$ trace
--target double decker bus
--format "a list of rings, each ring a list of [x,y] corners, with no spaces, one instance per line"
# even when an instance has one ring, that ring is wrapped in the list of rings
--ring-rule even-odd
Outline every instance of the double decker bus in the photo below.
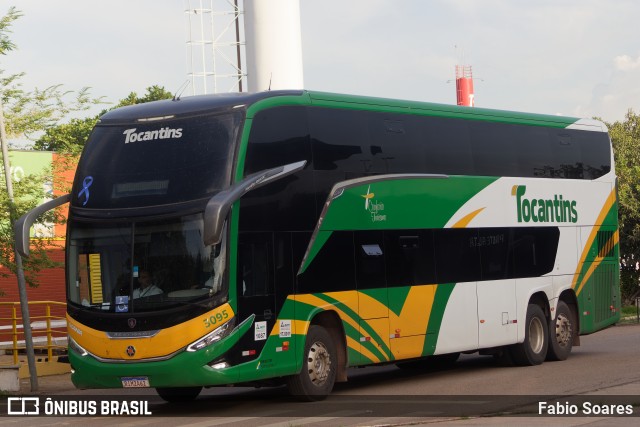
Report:
[[[66,259],[67,313],[72,380],[77,388],[153,387],[167,401],[194,399],[204,387],[234,384],[287,384],[292,394],[306,400],[323,399],[337,382],[348,381],[348,367],[393,363],[403,366],[422,366],[455,361],[461,352],[491,354],[525,366],[566,359],[581,337],[616,323],[620,315],[616,181],[610,138],[603,123],[592,120],[303,91],[271,91],[262,93],[198,96],[119,108],[101,116],[81,156],[71,193],[48,203],[21,218],[16,227],[18,251],[29,254],[29,227],[40,212],[69,201]]]

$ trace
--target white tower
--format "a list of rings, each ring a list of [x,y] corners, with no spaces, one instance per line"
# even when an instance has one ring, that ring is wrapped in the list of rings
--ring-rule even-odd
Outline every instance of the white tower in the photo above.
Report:
[[[255,92],[273,89],[303,89],[302,49],[299,0],[244,0],[244,7],[245,32],[246,40],[246,70],[249,92]]]
[[[241,37],[244,33],[241,9],[237,0],[184,0],[184,13],[186,21],[187,41],[187,62],[188,76],[191,88],[190,92],[194,95],[199,94],[216,93],[237,91],[241,92],[247,88],[243,83],[242,59],[244,42]]]

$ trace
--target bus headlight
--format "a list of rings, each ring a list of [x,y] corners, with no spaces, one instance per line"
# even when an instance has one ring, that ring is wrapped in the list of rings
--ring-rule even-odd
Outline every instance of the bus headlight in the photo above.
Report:
[[[206,347],[220,340],[226,336],[233,330],[233,326],[235,323],[235,319],[233,319],[217,328],[197,341],[191,344],[187,347],[186,351],[193,352],[197,351]]]
[[[70,350],[72,350],[77,353],[81,356],[87,356],[89,353],[82,347],[70,336],[68,336],[68,342]]]

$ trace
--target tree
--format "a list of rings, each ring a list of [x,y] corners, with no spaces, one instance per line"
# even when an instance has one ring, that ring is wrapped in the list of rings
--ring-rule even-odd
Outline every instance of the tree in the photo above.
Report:
[[[146,89],[146,93],[141,97],[138,96],[136,92],[132,92],[125,98],[120,101],[114,108],[144,103],[154,101],[166,99],[172,99],[173,95],[169,92],[165,90],[165,88],[157,85],[153,85]]]
[[[61,85],[53,85],[43,90],[37,89],[30,91],[24,89],[20,81],[25,73],[20,73],[7,76],[0,69],[0,98],[4,119],[3,126],[7,137],[31,137],[56,125],[71,113],[87,109],[93,104],[100,102],[100,99],[90,97],[88,88],[84,88],[77,92],[64,90]],[[14,191],[14,197],[11,201],[5,181],[0,184],[0,264],[7,269],[0,269],[0,275],[6,276],[17,273],[12,225],[18,217],[42,202],[46,195],[45,182],[52,182],[51,171],[41,171],[43,173],[27,176],[16,182],[11,181]],[[38,272],[56,265],[48,256],[46,250],[52,243],[47,239],[34,239],[30,258],[24,261],[25,280],[31,286],[38,286]],[[0,55],[5,55],[17,48],[9,37],[13,22],[23,15],[12,6],[5,15],[0,18]],[[42,216],[36,223],[42,226],[63,221],[62,215],[54,211]]]
[[[17,273],[14,255],[14,238],[12,226],[16,219],[41,203],[44,195],[44,183],[50,180],[50,171],[42,171],[42,173],[27,175],[19,181],[13,182],[14,196],[13,210],[8,208],[11,204],[4,183],[0,186],[0,205],[3,209],[0,209],[0,263],[7,269],[0,269],[0,276],[6,277]],[[39,284],[38,275],[43,269],[62,266],[51,260],[46,251],[58,246],[52,237],[43,237],[31,240],[31,257],[23,259],[23,265],[26,283],[33,288]],[[52,224],[64,223],[64,218],[58,210],[48,212],[38,219],[37,223],[39,227],[47,227]]]
[[[625,120],[607,124],[613,144],[618,181],[619,223],[621,268],[621,287],[623,302],[630,305],[636,296],[640,295],[640,164],[640,116],[629,110],[625,116]]]
[[[61,124],[47,128],[44,134],[34,143],[34,148],[38,150],[54,151],[74,155],[79,155],[99,117],[109,111],[109,109],[102,111],[99,115],[82,119],[73,119],[67,123]],[[136,92],[132,92],[126,97],[118,102],[116,106],[110,109],[148,102],[165,99],[170,99],[174,96],[159,85],[154,85],[147,88],[145,94],[140,98]]]

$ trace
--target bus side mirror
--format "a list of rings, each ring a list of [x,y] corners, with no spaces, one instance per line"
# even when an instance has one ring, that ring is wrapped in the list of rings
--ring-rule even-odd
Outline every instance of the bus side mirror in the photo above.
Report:
[[[203,238],[205,246],[220,243],[225,220],[232,205],[246,193],[276,180],[283,178],[304,168],[306,161],[301,161],[262,171],[256,173],[248,176],[241,181],[222,191],[213,196],[208,202],[205,209]]]
[[[30,240],[30,229],[37,217],[50,210],[70,201],[71,197],[71,194],[66,194],[42,204],[33,209],[22,216],[17,220],[13,227],[15,239],[15,248],[22,257],[28,258],[30,255],[30,250],[29,246]]]

